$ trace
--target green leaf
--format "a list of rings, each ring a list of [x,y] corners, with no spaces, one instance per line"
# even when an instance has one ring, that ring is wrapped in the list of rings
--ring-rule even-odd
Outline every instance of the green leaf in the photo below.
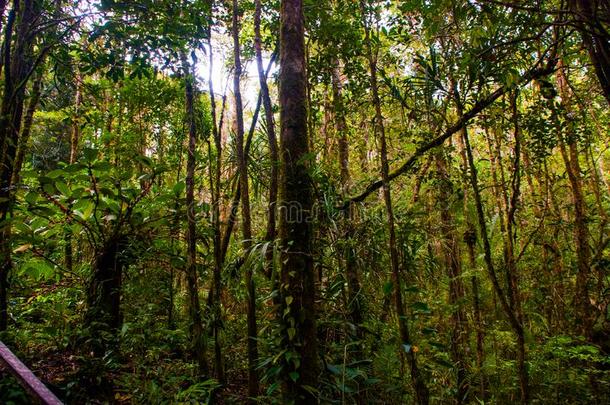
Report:
[[[416,293],[420,292],[420,289],[416,286],[412,285],[405,288],[405,291],[408,292]]]
[[[332,374],[339,375],[341,372],[339,368],[339,367],[336,366],[331,364],[327,364],[327,368]]]
[[[135,158],[139,163],[147,167],[151,167],[153,166],[153,162],[149,157],[142,155],[140,155]]]
[[[390,295],[393,289],[393,282],[391,281],[389,281],[384,284],[383,289],[384,295]]]
[[[46,177],[53,179],[54,179],[65,174],[65,171],[61,169],[56,169],[46,174]]]
[[[290,372],[289,375],[293,382],[297,382],[300,376],[298,372],[294,371],[292,372]]]
[[[109,171],[112,167],[112,165],[108,162],[96,162],[92,167],[94,170],[99,171]]]
[[[69,165],[64,168],[65,172],[70,173],[75,173],[85,168],[86,166],[82,164],[76,163],[78,164],[73,164]]]
[[[61,181],[57,181],[55,184],[55,186],[60,193],[65,196],[70,196],[70,190],[66,183],[65,183]]]
[[[172,191],[174,194],[181,195],[184,190],[186,187],[186,186],[185,182],[181,181],[180,181],[173,186]]]
[[[40,176],[38,179],[41,185],[52,183],[53,183],[53,179],[47,176]]]
[[[296,334],[296,329],[292,327],[290,329],[289,327],[287,331],[289,338],[289,340],[293,340]]]
[[[424,313],[429,313],[431,312],[427,304],[423,302],[415,302],[411,304],[411,308],[415,310],[416,311]]]
[[[95,204],[91,201],[87,201],[86,205],[84,206],[82,210],[75,210],[75,213],[85,220],[90,218],[92,214],[95,207]]]
[[[33,260],[28,262],[25,266],[25,272],[38,281],[46,280],[52,278],[54,274],[54,268],[45,261],[39,260]]]
[[[31,204],[35,204],[37,202],[38,198],[38,193],[31,191],[27,193],[25,197],[25,201]]]
[[[86,148],[83,150],[83,154],[85,158],[85,160],[89,163],[93,162],[97,157],[98,153],[98,150],[91,148]]]
[[[47,183],[43,185],[43,189],[47,194],[51,195],[55,194],[55,188],[49,183]]]

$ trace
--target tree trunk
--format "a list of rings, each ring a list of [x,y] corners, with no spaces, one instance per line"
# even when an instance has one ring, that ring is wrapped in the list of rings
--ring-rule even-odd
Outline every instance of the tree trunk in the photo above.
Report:
[[[466,149],[470,172],[470,178],[473,191],[480,231],[480,235],[483,242],[485,264],[495,292],[503,310],[516,337],[518,350],[518,374],[520,385],[521,403],[525,404],[529,403],[529,393],[527,369],[525,367],[524,331],[522,324],[510,305],[505,292],[502,288],[494,266],[491,250],[491,245],[487,231],[487,227],[481,194],[478,182],[478,176],[467,132],[465,129],[463,135]]]
[[[358,272],[356,231],[354,225],[357,207],[353,203],[344,213],[344,234],[342,238],[345,242],[343,257],[347,286],[347,309],[349,322],[354,326],[350,327],[352,338],[357,341],[352,354],[355,361],[361,358],[363,333],[362,329],[364,302],[361,290],[360,277]],[[338,138],[338,154],[340,165],[342,198],[348,195],[351,182],[349,166],[349,151],[347,139],[348,126],[345,116],[345,109],[342,91],[342,81],[339,60],[335,59],[333,63],[332,79],[333,109],[336,134]],[[356,403],[364,403],[363,391],[358,391],[355,395]]]
[[[221,193],[221,180],[222,150],[221,127],[217,121],[216,102],[213,81],[212,82],[214,54],[212,46],[212,32],[210,28],[208,32],[209,38],[209,88],[212,122],[212,132],[216,153],[213,174],[210,178],[212,198],[212,221],[214,232],[214,262],[213,285],[210,291],[209,297],[212,301],[211,307],[213,311],[212,332],[214,339],[214,351],[215,355],[214,366],[216,378],[218,379],[219,383],[224,384],[225,380],[221,342],[220,341],[220,331],[222,323],[221,302],[221,297],[222,285],[221,276],[224,259],[222,253],[222,235],[220,215]]]
[[[244,148],[244,133],[243,110],[240,85],[242,71],[239,38],[239,17],[238,0],[233,0],[232,30],[234,49],[234,61],[235,65],[234,76],[234,90],[237,128],[236,135],[236,142],[239,178],[239,185],[241,197],[241,222],[244,254],[249,256],[252,243],[252,239],[249,192],[247,160]],[[245,271],[246,286],[248,294],[247,315],[248,376],[248,395],[251,401],[259,395],[259,385],[256,364],[258,356],[256,310],[256,300],[252,266],[248,265]]]
[[[467,248],[469,264],[472,271],[476,272],[477,268],[475,252],[477,240],[476,226],[473,221],[469,212],[468,171],[468,161],[467,154],[464,142],[464,138],[467,133],[467,127],[466,126],[460,130],[457,139],[458,149],[461,162],[462,176],[463,185],[462,188],[463,196],[462,200],[463,206],[463,213],[466,223],[466,229],[463,236],[463,241]],[[483,372],[484,356],[484,326],[479,289],[479,280],[475,272],[470,278],[472,292],[474,325],[476,333],[476,361],[478,376],[478,399],[482,400],[486,400],[486,377]],[[453,81],[454,97],[457,113],[460,118],[463,114],[463,105],[458,90]]]
[[[562,100],[562,104],[566,113],[566,127],[568,132],[565,137],[559,132],[559,145],[561,154],[564,161],[572,193],[572,198],[574,213],[574,234],[577,263],[576,287],[573,300],[577,313],[576,320],[577,331],[585,336],[590,336],[595,318],[596,310],[590,303],[590,294],[589,283],[590,279],[591,251],[589,243],[586,208],[586,203],[584,198],[578,148],[577,138],[571,129],[572,123],[568,114],[571,110],[570,101],[571,96],[563,69],[558,69],[557,74],[557,81]]]
[[[341,182],[343,189],[343,193],[347,194],[351,182],[349,170],[349,152],[347,136],[347,124],[345,116],[345,108],[343,99],[342,88],[341,69],[339,60],[336,57],[333,62],[332,79],[333,101],[333,106],[335,117],[335,123],[338,139],[339,158]]]
[[[271,163],[271,167],[269,191],[268,214],[267,227],[265,237],[265,241],[274,241],[276,233],[276,211],[278,188],[279,174],[278,170],[279,158],[272,104],[267,83],[267,76],[263,67],[262,52],[262,44],[260,28],[262,7],[261,0],[256,0],[255,6],[254,29],[255,36],[254,43],[258,73],[262,99],[265,112],[266,125]],[[267,258],[269,263],[273,260],[271,256]],[[272,255],[272,250],[269,251]]]
[[[511,193],[509,201],[506,221],[505,256],[507,272],[508,295],[512,298],[513,310],[521,326],[525,325],[522,309],[522,298],[520,292],[519,277],[515,253],[515,248],[517,241],[517,226],[515,217],[519,202],[520,197],[521,175],[521,137],[517,107],[517,96],[516,92],[511,98],[511,110],[514,128],[514,164],[513,173],[511,181]],[[526,353],[525,344],[525,339],[523,330],[518,334],[517,359],[517,364],[519,372],[522,397],[522,402],[529,402],[529,393],[527,377],[528,374],[525,362]]]
[[[405,349],[410,366],[412,382],[418,404],[425,405],[429,404],[429,392],[419,369],[416,356],[411,339],[403,304],[400,269],[399,264],[399,256],[396,239],[395,227],[390,185],[388,155],[383,118],[377,80],[377,61],[371,43],[367,9],[364,0],[360,2],[365,33],[365,43],[369,67],[372,102],[375,108],[375,131],[380,143],[380,151],[382,186],[388,224],[390,256],[394,287],[395,310],[397,315],[400,340],[400,350]]]
[[[77,161],[78,148],[80,140],[80,108],[82,101],[82,82],[83,78],[81,73],[79,72],[76,78],[76,89],[74,103],[74,108],[75,112],[73,117],[72,124],[70,142],[70,152],[69,163],[73,164]],[[70,229],[66,229],[64,236],[65,248],[65,266],[68,271],[72,271],[73,267],[72,233]]]
[[[13,185],[17,185],[20,181],[20,174],[28,147],[34,115],[37,109],[41,94],[42,82],[44,75],[42,69],[41,69],[33,83],[29,103],[24,117],[20,136],[19,137],[19,143],[15,160],[13,174],[11,182]]]
[[[120,251],[124,242],[119,236],[113,236],[106,241],[96,252],[92,268],[92,277],[89,284],[87,299],[87,312],[85,316],[85,323],[88,327],[91,338],[91,349],[96,357],[102,357],[108,350],[117,346],[117,333],[122,323],[122,318],[120,305],[122,276],[123,268],[125,264],[120,258]],[[109,340],[106,336],[110,336]]]
[[[448,163],[443,150],[436,153],[436,165],[440,181],[439,188],[439,202],[441,206],[441,230],[444,241],[443,245],[444,260],[449,280],[449,302],[452,309],[452,322],[451,351],[452,359],[456,369],[456,403],[461,404],[467,401],[468,388],[467,369],[467,364],[464,353],[468,343],[468,333],[466,329],[466,316],[462,306],[465,296],[464,288],[461,278],[461,257],[455,225],[455,220],[451,211],[451,203],[453,196],[453,184],[447,169]]]
[[[312,184],[309,173],[309,150],[306,83],[307,79],[305,56],[303,0],[282,0],[280,15],[280,77],[279,81],[281,134],[280,139],[281,178],[280,185],[279,233],[281,248],[281,302],[282,345],[293,357],[284,362],[282,373],[284,399],[299,404],[311,404],[317,401],[314,395],[308,387],[318,388],[318,345],[316,332],[315,287],[312,250],[312,232],[310,218],[313,202]]]
[[[579,0],[570,0],[569,5],[575,21],[575,25],[580,33],[582,38],[583,44],[589,55],[600,84],[602,92],[610,105],[610,39],[600,17],[604,17],[608,21],[610,10],[607,5],[602,5],[605,1]]]
[[[1,158],[0,171],[0,223],[6,221],[10,210],[12,181],[17,148],[19,141],[24,106],[25,88],[29,73],[33,65],[32,50],[34,37],[30,34],[31,26],[37,15],[38,3],[31,0],[14,1],[13,9],[9,12],[4,40],[4,51],[2,57],[4,68],[4,88],[0,110],[0,154]],[[11,227],[9,222],[0,231],[0,331],[6,330],[8,319],[8,309],[7,305],[8,291],[8,276],[12,267],[11,250]],[[13,39],[13,30],[15,34]]]
[[[184,66],[185,84],[185,99],[186,117],[189,131],[188,142],[188,151],[186,181],[187,236],[187,266],[186,271],[189,302],[189,311],[191,319],[190,329],[192,349],[199,368],[199,373],[204,377],[208,375],[208,367],[202,320],[201,308],[199,298],[198,278],[196,244],[197,242],[195,204],[194,198],[196,155],[196,144],[197,140],[194,104],[194,76],[189,65],[185,54],[182,54],[182,62]]]

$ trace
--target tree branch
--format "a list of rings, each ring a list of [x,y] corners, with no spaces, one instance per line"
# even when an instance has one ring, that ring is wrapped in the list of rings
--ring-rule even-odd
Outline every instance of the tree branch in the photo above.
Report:
[[[441,145],[448,139],[463,128],[474,118],[481,112],[492,104],[500,97],[513,89],[513,86],[504,85],[496,90],[484,99],[478,102],[468,111],[454,124],[445,130],[445,132],[431,141],[417,149],[410,158],[397,169],[389,174],[388,180],[391,181],[413,169],[419,158],[427,152]],[[522,76],[517,85],[523,86],[533,80],[547,75],[551,73],[555,70],[555,60],[544,67],[535,67]],[[377,180],[366,187],[364,191],[357,195],[345,201],[338,209],[345,210],[349,208],[350,204],[364,201],[368,196],[377,190],[382,186],[382,180]]]

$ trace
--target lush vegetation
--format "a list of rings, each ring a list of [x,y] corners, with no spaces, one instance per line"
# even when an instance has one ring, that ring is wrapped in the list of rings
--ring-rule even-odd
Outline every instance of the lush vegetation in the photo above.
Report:
[[[493,0],[231,0],[134,0],[116,1],[0,0],[2,39],[0,121],[0,336],[65,403],[494,403],[606,404],[610,394],[610,5],[600,0],[497,1]],[[0,369],[0,403],[22,404],[30,401],[17,383]]]

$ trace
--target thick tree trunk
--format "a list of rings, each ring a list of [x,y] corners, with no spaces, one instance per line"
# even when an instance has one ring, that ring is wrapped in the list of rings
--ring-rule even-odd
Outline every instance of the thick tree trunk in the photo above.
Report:
[[[603,25],[601,17],[605,17],[606,22],[610,17],[610,8],[605,1],[587,0],[569,0],[569,6],[573,15],[574,23],[581,35],[584,47],[587,51],[589,55],[600,84],[603,94],[610,105],[610,38],[607,30]]]
[[[284,363],[282,373],[284,399],[299,404],[309,404],[316,403],[315,395],[306,387],[318,388],[318,345],[316,332],[315,287],[312,248],[312,232],[310,218],[313,202],[312,186],[309,171],[309,148],[306,83],[307,78],[305,56],[303,0],[282,0],[280,16],[280,125],[281,129],[280,144],[281,178],[280,185],[279,232],[281,247],[281,301],[282,345],[300,364],[290,359]]]
[[[85,318],[85,323],[89,328],[92,339],[91,349],[97,357],[103,356],[107,350],[116,347],[117,343],[116,338],[122,323],[120,303],[122,276],[124,263],[120,258],[120,251],[124,241],[119,237],[112,237],[97,250],[92,269],[92,277],[89,284],[87,299],[87,312]],[[106,334],[112,337],[109,341],[106,337]]]
[[[4,51],[2,57],[4,68],[4,88],[0,110],[0,222],[4,223],[8,217],[11,203],[12,185],[11,181],[14,173],[14,166],[21,128],[25,94],[25,88],[29,73],[33,65],[32,48],[34,38],[30,33],[32,23],[36,17],[38,4],[32,0],[14,1],[13,9],[9,12],[4,40]],[[0,331],[6,330],[8,319],[8,309],[7,305],[8,291],[8,276],[12,266],[10,239],[11,239],[11,225],[6,223],[0,231]]]
[[[244,133],[243,110],[240,85],[242,71],[239,38],[239,15],[238,0],[233,0],[232,33],[233,37],[235,70],[234,71],[234,90],[236,114],[236,143],[238,163],[239,183],[241,198],[241,220],[244,255],[249,255],[252,244],[252,237],[250,211],[250,207],[247,160],[244,148]],[[256,300],[252,266],[248,266],[245,270],[246,287],[248,293],[247,316],[248,375],[248,395],[251,400],[259,395],[259,384],[256,364],[258,357],[256,311]]]

